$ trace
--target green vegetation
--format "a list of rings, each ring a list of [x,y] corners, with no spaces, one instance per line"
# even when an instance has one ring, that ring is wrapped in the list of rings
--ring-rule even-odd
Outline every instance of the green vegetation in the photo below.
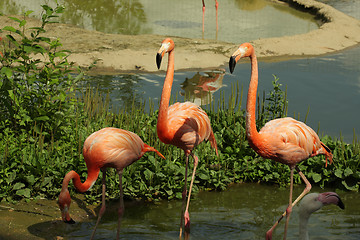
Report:
[[[159,150],[167,158],[164,160],[149,152],[141,159],[125,169],[123,180],[124,193],[127,198],[138,198],[150,200],[181,198],[185,168],[184,154],[178,148],[160,143],[156,134],[157,111],[154,103],[149,101],[150,110],[145,112],[145,101],[139,105],[134,104],[116,114],[109,111],[109,97],[90,90],[76,94],[76,82],[82,79],[83,73],[80,69],[77,74],[69,74],[73,67],[67,60],[68,51],[59,51],[60,42],[43,36],[46,32],[44,27],[64,10],[60,5],[55,8],[43,5],[42,25],[36,28],[26,29],[26,18],[31,12],[24,13],[24,19],[10,18],[19,23],[19,28],[5,27],[0,31],[7,33],[0,50],[5,55],[0,58],[2,65],[0,72],[0,162],[0,201],[12,201],[45,197],[55,200],[60,192],[62,179],[69,170],[76,170],[84,181],[88,174],[82,154],[82,145],[87,136],[99,129],[110,126],[126,129],[139,135],[145,142]],[[287,186],[290,174],[288,167],[260,157],[250,148],[246,139],[244,111],[242,107],[243,90],[234,85],[233,90],[229,97],[222,95],[219,101],[206,109],[212,123],[219,150],[218,158],[209,143],[203,143],[197,147],[195,152],[200,159],[195,182],[194,191],[205,190],[224,190],[230,183],[249,182],[257,182]],[[321,139],[333,151],[335,163],[325,168],[324,157],[313,157],[299,166],[313,184],[355,191],[359,190],[360,173],[359,169],[360,149],[358,140],[354,137],[354,142],[350,144],[326,136]],[[259,128],[267,121],[272,118],[286,115],[287,109],[286,91],[282,90],[278,79],[274,75],[273,90],[259,101],[257,124]],[[107,186],[109,198],[119,198],[118,179],[113,169],[108,171]],[[101,193],[101,184],[95,184],[91,191],[85,194],[89,202],[99,201]],[[301,183],[300,177],[295,174],[295,183]],[[41,60],[34,58],[36,54],[42,56]],[[69,188],[74,191],[71,183]],[[225,98],[229,99],[226,104]]]

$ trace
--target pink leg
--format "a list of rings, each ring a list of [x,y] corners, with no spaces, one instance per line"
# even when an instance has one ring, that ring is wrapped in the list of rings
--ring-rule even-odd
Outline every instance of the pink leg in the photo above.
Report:
[[[218,31],[218,2],[219,1],[215,0],[216,15],[216,34]]]
[[[121,238],[120,237],[120,229],[121,225],[122,217],[124,213],[124,208],[123,195],[122,180],[122,176],[123,170],[119,170],[121,171],[118,171],[119,179],[120,197],[120,203],[118,211],[118,224],[117,235],[117,239]]]
[[[105,199],[106,183],[106,169],[105,169],[103,170],[102,171],[103,176],[102,181],[102,204],[101,208],[99,212],[98,218],[95,226],[90,239],[92,240],[93,239],[98,225],[106,209]]]
[[[303,191],[298,197],[291,205],[291,207],[294,207],[311,189],[311,185],[310,183],[305,176],[300,170],[297,166],[295,168],[306,185],[305,189]],[[271,240],[272,238],[272,233],[273,231],[280,222],[287,214],[288,208],[280,217],[272,227],[266,234],[266,240]]]
[[[196,156],[191,153],[191,154],[194,159],[194,168],[193,170],[192,177],[189,189],[188,199],[187,200],[187,204],[184,215],[185,221],[185,230],[189,232],[190,230],[190,219],[188,209],[189,209],[189,205],[191,197],[192,188],[195,177],[196,169],[198,164],[198,160],[197,156]]]
[[[204,0],[202,0],[203,5],[202,10],[203,13],[202,18],[202,32],[204,38],[204,21],[205,9],[205,5]]]
[[[188,155],[186,155],[186,164],[185,173],[184,188],[182,194],[182,206],[181,215],[180,228],[180,232],[179,237],[181,240],[182,234],[182,230],[184,218],[184,210],[186,198],[187,192],[187,182],[188,166]]]

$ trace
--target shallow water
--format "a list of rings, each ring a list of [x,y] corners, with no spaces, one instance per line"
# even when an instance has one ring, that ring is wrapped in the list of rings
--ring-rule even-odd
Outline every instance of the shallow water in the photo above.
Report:
[[[154,34],[195,38],[217,39],[222,41],[235,42],[248,41],[252,39],[274,37],[305,33],[318,28],[318,24],[312,15],[294,10],[290,8],[263,0],[219,0],[218,19],[218,32],[216,28],[216,14],[213,0],[206,0],[205,25],[205,31],[203,36],[202,29],[202,4],[200,0],[165,1],[161,0],[109,0],[93,1],[89,4],[83,4],[83,0],[58,0],[67,8],[60,18],[60,22],[73,24],[86,29],[110,33],[130,34],[134,35],[141,34]],[[0,4],[0,12],[7,14],[20,14],[27,10],[34,10],[33,16],[39,15],[41,11],[40,5],[44,4],[44,0],[2,0]],[[51,1],[48,5],[54,5]]]
[[[220,192],[201,192],[192,200],[190,206],[191,228],[190,239],[263,239],[266,232],[285,209],[288,198],[288,189],[281,189],[276,186],[269,186],[257,184],[241,184],[232,186],[228,190]],[[121,232],[122,239],[178,239],[181,203],[180,201],[164,201],[156,203],[134,203],[126,202]],[[339,193],[345,205],[345,211],[333,205],[325,207],[312,215],[309,222],[309,233],[312,239],[358,239],[360,232],[360,200],[357,193],[345,192]],[[111,239],[115,238],[117,226],[117,217],[116,210],[118,206],[118,202],[108,203],[108,209],[96,232],[96,239]],[[90,222],[79,223],[68,229],[64,235],[65,239],[89,239],[96,219]],[[288,233],[288,239],[298,239],[298,206],[295,206],[291,218]],[[274,239],[280,239],[283,232],[284,220],[275,231]],[[314,187],[311,192],[318,192],[333,191],[330,189],[321,189]],[[301,193],[303,186],[297,186],[294,191],[294,196]]]

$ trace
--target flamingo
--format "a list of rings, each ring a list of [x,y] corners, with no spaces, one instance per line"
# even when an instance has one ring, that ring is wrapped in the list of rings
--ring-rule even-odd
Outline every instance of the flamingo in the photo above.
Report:
[[[342,201],[339,196],[339,195],[334,192],[325,192],[323,193],[311,193],[306,195],[301,201],[299,205],[299,217],[300,221],[299,228],[299,239],[302,240],[308,240],[309,238],[307,227],[308,221],[311,214],[326,205],[333,204],[338,206],[342,209],[346,208],[345,207]]]
[[[124,210],[122,183],[122,179],[123,169],[139,159],[143,156],[145,152],[151,151],[165,159],[163,155],[154,148],[144,143],[139,136],[132,132],[117,128],[107,127],[93,133],[85,140],[83,150],[84,157],[88,171],[88,175],[86,181],[82,183],[78,174],[73,170],[67,173],[64,178],[62,184],[62,189],[59,196],[58,204],[62,214],[63,221],[67,223],[75,223],[73,219],[70,216],[69,211],[71,199],[68,189],[68,185],[71,179],[77,191],[82,192],[88,191],[93,185],[98,177],[100,170],[102,171],[102,204],[95,227],[92,233],[91,239],[93,239],[96,229],[106,209],[105,202],[105,187],[106,168],[111,167],[116,169],[119,177],[120,197],[120,206],[118,212],[119,216],[117,234],[117,240],[119,236],[121,220]]]
[[[257,133],[255,115],[258,80],[258,69],[256,56],[253,46],[249,43],[242,43],[230,58],[229,65],[230,72],[233,73],[237,61],[242,58],[249,57],[251,62],[251,78],[248,93],[246,109],[246,130],[247,138],[251,147],[263,158],[268,158],[286,165],[290,166],[290,189],[289,204],[285,212],[280,218],[266,234],[266,239],[271,239],[273,231],[282,218],[286,215],[286,219],[284,235],[284,239],[286,239],[287,228],[292,208],[302,197],[310,191],[311,185],[305,176],[298,168],[297,164],[311,157],[318,155],[325,155],[327,167],[328,158],[332,164],[332,154],[329,148],[321,142],[316,132],[305,124],[290,117],[274,119],[270,121]],[[305,183],[306,187],[296,200],[292,204],[293,180],[293,176],[295,168]]]
[[[178,102],[170,106],[169,104],[174,74],[174,49],[175,45],[172,39],[168,38],[162,41],[161,46],[156,56],[156,61],[158,69],[160,68],[162,57],[168,52],[168,63],[167,70],[162,92],[159,109],[157,127],[157,133],[159,138],[163,143],[173,145],[183,150],[186,157],[185,182],[184,189],[182,195],[183,200],[180,227],[180,239],[182,234],[183,219],[185,219],[185,229],[188,233],[190,229],[190,219],[188,210],[193,183],[198,162],[198,157],[193,153],[193,149],[203,141],[208,139],[218,155],[217,144],[210,124],[210,120],[204,110],[203,110],[195,104],[190,102],[180,103]],[[184,211],[184,207],[187,188],[187,172],[189,155],[191,155],[194,160],[194,165],[185,212]]]
[[[202,33],[204,37],[204,24],[205,8],[205,4],[204,0],[202,0],[203,7],[202,8],[203,15],[202,16]],[[218,31],[218,2],[219,1],[215,0],[216,16],[216,34]]]

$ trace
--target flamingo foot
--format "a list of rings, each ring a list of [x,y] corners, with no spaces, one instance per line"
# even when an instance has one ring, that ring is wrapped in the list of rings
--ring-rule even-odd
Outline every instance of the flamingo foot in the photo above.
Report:
[[[190,221],[189,212],[187,211],[185,211],[184,216],[185,223],[185,227],[184,228],[186,232],[190,232]]]

